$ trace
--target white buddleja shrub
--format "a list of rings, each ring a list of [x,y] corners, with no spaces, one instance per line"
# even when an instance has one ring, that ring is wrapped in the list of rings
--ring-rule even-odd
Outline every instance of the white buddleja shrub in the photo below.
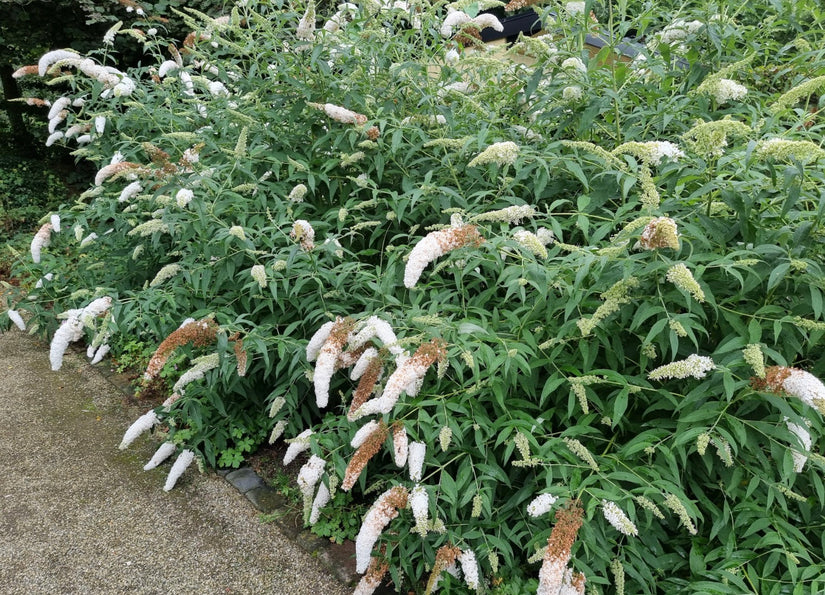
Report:
[[[530,15],[531,0],[434,3],[375,1],[340,5],[249,1],[225,3],[222,14],[181,11],[190,35],[172,40],[149,5],[129,11],[90,52],[51,48],[34,64],[13,64],[25,104],[33,135],[83,162],[88,190],[44,209],[0,252],[0,331],[20,329],[48,341],[51,367],[59,368],[74,343],[94,362],[109,353],[119,365],[135,367],[143,412],[123,428],[122,448],[144,441],[157,443],[147,469],[164,468],[168,489],[189,490],[181,475],[188,466],[238,468],[260,444],[271,443],[298,485],[306,524],[322,537],[355,541],[359,594],[372,593],[383,583],[401,592],[497,593],[684,592],[821,592],[825,574],[822,517],[825,300],[821,197],[825,182],[819,99],[825,86],[818,1],[798,0],[781,15],[767,0],[713,9],[669,0],[648,5],[566,2],[535,6],[543,35],[523,36],[514,44],[484,44],[513,15]],[[29,195],[0,191],[0,217]],[[140,67],[113,63],[133,50],[141,54]],[[644,32],[645,46],[620,40],[632,30]]]

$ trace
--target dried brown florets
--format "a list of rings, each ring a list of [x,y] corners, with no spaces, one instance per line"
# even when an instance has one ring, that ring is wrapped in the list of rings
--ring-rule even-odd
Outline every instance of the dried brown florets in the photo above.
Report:
[[[356,364],[356,363],[366,350],[368,346],[364,345],[356,349],[351,349],[344,351],[340,354],[336,363],[336,369],[348,368]]]
[[[377,140],[380,136],[380,130],[377,126],[373,126],[368,128],[365,133],[368,139],[373,141]]]
[[[418,365],[428,367],[437,361],[441,361],[447,356],[446,343],[443,339],[433,338],[430,342],[420,345],[413,356],[411,361]]]
[[[386,545],[382,544],[380,548],[380,553],[382,557],[374,556],[370,559],[370,562],[366,572],[357,585],[353,595],[360,595],[374,592],[381,583],[389,568],[389,564],[383,557],[386,553]]]
[[[347,417],[351,422],[355,417],[355,413],[370,397],[380,377],[383,370],[383,362],[381,357],[375,357],[369,363],[365,371],[360,378],[359,383],[353,394],[353,397]]]
[[[478,47],[483,47],[483,42],[481,33],[477,25],[471,23],[464,26],[453,38],[456,42],[467,48]]]
[[[456,559],[461,555],[461,549],[448,542],[436,552],[435,562],[426,587],[425,593],[429,594],[433,591],[438,581],[440,575],[450,566],[455,563]]]
[[[539,586],[538,593],[542,594],[557,593],[563,584],[564,577],[571,554],[571,550],[579,529],[583,522],[583,510],[578,500],[572,500],[556,513],[556,522],[548,539],[548,543],[539,577]]]
[[[142,147],[150,159],[152,163],[158,166],[166,166],[169,162],[170,155],[155,145],[149,142],[142,143]]]
[[[39,71],[39,67],[35,64],[36,65],[27,65],[20,68],[15,71],[11,76],[16,79],[31,75],[37,75]]]
[[[537,4],[540,0],[512,0],[502,8],[507,12],[514,12],[533,5]]]
[[[671,248],[675,250],[679,250],[679,244],[677,228],[675,221],[667,217],[661,217],[653,220],[645,227],[639,241],[640,245],[647,250],[651,250],[661,248]]]
[[[26,104],[33,107],[50,107],[50,102],[39,98],[26,98]]]
[[[149,382],[158,375],[172,353],[180,346],[191,343],[194,347],[201,347],[214,343],[217,337],[218,327],[214,320],[208,318],[189,323],[172,332],[159,346],[151,358],[144,376],[144,381]]]
[[[137,163],[125,161],[115,163],[110,164],[100,169],[96,175],[94,181],[96,186],[100,186],[107,180],[119,178],[130,173],[146,173],[141,165]]]
[[[765,378],[753,377],[751,380],[752,387],[756,390],[780,394],[784,392],[783,385],[784,381],[791,375],[793,369],[783,366],[770,366],[765,369]]]
[[[240,332],[236,332],[228,337],[228,341],[233,342],[233,350],[236,357],[238,377],[244,377],[246,373],[248,356],[243,344],[243,340],[240,336]]]
[[[341,490],[348,491],[352,488],[369,461],[380,449],[388,434],[388,427],[382,420],[365,441],[354,454],[346,469],[344,478],[341,486]]]

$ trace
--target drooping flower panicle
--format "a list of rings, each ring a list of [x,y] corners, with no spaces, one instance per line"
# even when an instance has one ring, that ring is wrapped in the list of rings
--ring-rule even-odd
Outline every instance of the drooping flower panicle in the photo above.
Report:
[[[434,339],[428,343],[421,345],[413,356],[399,365],[387,381],[381,396],[366,402],[356,411],[356,415],[360,417],[377,413],[385,414],[390,412],[394,407],[403,391],[409,391],[409,387],[424,377],[427,371],[432,364],[446,356],[446,351],[444,342],[438,339]]]
[[[406,507],[409,493],[404,486],[395,486],[382,493],[370,509],[365,517],[355,541],[356,553],[356,571],[360,574],[365,573],[370,561],[373,547],[388,523],[398,516],[398,511]]]
[[[630,536],[638,536],[638,530],[634,523],[631,521],[616,503],[606,500],[602,500],[602,512],[604,517],[616,530],[625,535]]]
[[[808,372],[795,368],[780,366],[771,366],[766,368],[764,378],[752,378],[753,387],[758,390],[796,397],[808,405],[815,408],[821,413],[825,414],[825,385],[816,377]]]
[[[539,573],[539,583],[537,595],[555,595],[559,593],[564,583],[565,575],[571,556],[571,550],[579,529],[582,525],[583,510],[577,501],[569,501],[556,515],[556,522],[548,539],[548,543],[542,566]]]
[[[648,378],[652,380],[683,379],[690,377],[698,379],[704,378],[708,372],[716,368],[716,365],[710,357],[691,354],[688,358],[663,365],[653,370],[648,374]]]
[[[419,241],[410,253],[405,269],[404,278],[404,284],[408,289],[414,287],[423,271],[431,262],[451,251],[464,246],[479,246],[484,240],[479,234],[477,228],[472,225],[464,225],[457,227],[452,227],[448,229],[433,231]]]

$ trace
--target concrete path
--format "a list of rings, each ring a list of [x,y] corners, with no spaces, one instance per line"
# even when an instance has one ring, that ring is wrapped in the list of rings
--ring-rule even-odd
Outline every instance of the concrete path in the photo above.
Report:
[[[157,447],[156,441],[143,435],[126,451],[117,450],[124,430],[144,410],[123,405],[122,395],[78,355],[69,351],[60,372],[49,371],[48,347],[16,329],[0,334],[0,590],[4,594],[223,594],[227,593],[309,595],[334,595],[351,593],[304,550],[286,539],[275,524],[262,524],[247,499],[213,472],[201,476],[193,464],[169,494],[162,491],[169,463],[147,473],[141,469]]]

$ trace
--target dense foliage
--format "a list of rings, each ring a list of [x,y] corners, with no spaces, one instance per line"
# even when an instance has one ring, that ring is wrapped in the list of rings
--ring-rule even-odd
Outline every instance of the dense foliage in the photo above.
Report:
[[[382,496],[363,526],[379,527],[400,509],[371,552],[387,560],[394,583],[418,588],[459,557],[465,577],[440,576],[452,593],[473,577],[467,551],[479,562],[481,588],[521,594],[535,589],[541,560],[545,593],[551,564],[570,565],[586,578],[588,592],[819,593],[825,568],[822,459],[823,352],[823,122],[817,111],[825,81],[822,11],[815,2],[750,2],[735,11],[709,3],[571,3],[541,8],[550,37],[520,40],[506,55],[471,48],[479,4],[456,4],[460,45],[445,26],[446,6],[365,3],[315,21],[312,8],[249,0],[220,20],[189,11],[193,34],[184,46],[171,48],[159,32],[120,28],[155,57],[142,67],[95,78],[81,72],[81,56],[54,62],[69,101],[55,131],[100,169],[92,189],[60,210],[61,232],[40,231],[39,264],[22,254],[14,271],[24,282],[9,306],[28,315],[28,330],[53,337],[62,311],[95,348],[110,336],[115,351],[155,353],[146,379],[164,375],[180,398],[156,410],[172,443],[212,465],[235,465],[274,430],[314,455],[300,473],[309,515],[317,485],[333,494],[321,516]],[[587,31],[640,35],[634,59],[585,45]],[[343,371],[360,357],[359,342],[375,357],[362,378],[386,370],[379,391]],[[411,474],[395,465],[394,437],[407,433]],[[379,423],[350,444],[369,412]],[[372,400],[349,410],[358,386]],[[358,546],[373,547],[361,529]]]

